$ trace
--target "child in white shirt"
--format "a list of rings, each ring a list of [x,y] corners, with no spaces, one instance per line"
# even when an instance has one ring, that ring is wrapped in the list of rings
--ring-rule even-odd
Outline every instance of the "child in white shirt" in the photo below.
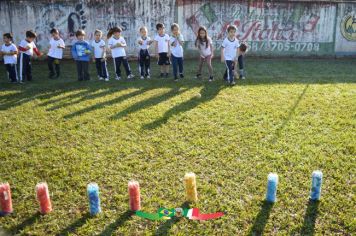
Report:
[[[140,36],[137,41],[139,48],[138,58],[140,75],[141,75],[141,79],[147,78],[148,80],[150,77],[150,54],[148,49],[153,42],[149,36],[147,36],[147,31],[148,31],[146,27],[141,27],[139,31],[140,31]]]
[[[106,46],[105,42],[102,38],[103,33],[99,29],[95,30],[94,35],[95,39],[91,42],[91,45],[93,49],[93,61],[95,62],[98,79],[101,80],[109,81],[109,76],[107,68],[106,55]]]
[[[11,33],[4,33],[3,38],[4,44],[2,45],[0,54],[3,55],[4,62],[8,75],[8,76],[12,83],[16,83],[17,81],[17,72],[16,68],[17,58],[18,51],[16,46],[12,43],[13,38]]]
[[[120,80],[121,78],[121,63],[123,63],[127,76],[128,80],[129,79],[135,78],[131,71],[126,55],[125,48],[127,45],[125,40],[121,35],[122,29],[119,27],[113,27],[109,32],[107,38],[109,39],[108,44],[108,45],[111,50],[113,59],[114,59],[114,63],[116,75],[116,80]]]
[[[237,38],[236,37],[236,27],[232,25],[231,25],[227,28],[228,36],[228,37],[224,39],[224,40],[221,47],[221,61],[225,63],[226,67],[226,71],[225,72],[224,77],[230,85],[235,85],[234,74],[234,70],[237,64],[237,55],[239,54],[239,50],[240,44]]]
[[[164,75],[167,79],[168,77],[170,61],[169,56],[170,58],[170,46],[169,41],[170,43],[170,38],[168,34],[165,34],[165,27],[163,23],[158,23],[156,26],[157,32],[158,34],[154,37],[156,52],[158,56],[158,63],[157,63],[160,67],[160,71],[161,73],[160,75],[161,79]]]
[[[60,74],[60,61],[63,57],[63,49],[65,48],[65,44],[62,38],[61,39],[59,33],[58,29],[53,28],[50,32],[50,33],[52,37],[49,42],[50,46],[47,56],[48,62],[48,67],[50,72],[49,74],[49,78],[53,79],[54,78],[59,78]],[[55,65],[55,70],[53,65],[53,64]]]
[[[178,71],[176,70],[179,70],[179,76],[180,78],[184,78],[183,71],[183,49],[184,39],[180,32],[180,29],[178,24],[174,23],[171,27],[172,35],[170,38],[171,54],[172,63],[174,80],[178,82]]]
[[[195,43],[195,45],[198,49],[200,53],[198,71],[196,76],[197,80],[201,78],[201,76],[202,67],[205,61],[207,65],[209,72],[209,82],[213,81],[213,70],[211,62],[214,54],[214,50],[212,45],[212,41],[210,37],[208,35],[206,28],[202,26],[198,29],[197,36]]]
[[[38,49],[34,41],[37,37],[36,33],[30,30],[26,32],[26,38],[20,42],[18,47],[19,53],[18,61],[19,73],[18,77],[20,83],[24,82],[25,80],[30,81],[32,81],[32,72],[31,57],[32,57],[34,53],[39,57],[43,55],[42,54]]]

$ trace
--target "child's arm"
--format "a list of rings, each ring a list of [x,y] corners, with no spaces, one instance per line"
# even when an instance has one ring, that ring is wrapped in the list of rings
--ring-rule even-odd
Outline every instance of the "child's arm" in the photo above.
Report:
[[[106,45],[105,44],[101,46],[102,50],[102,54],[101,56],[104,60],[106,56]]]
[[[158,41],[155,40],[155,50],[157,58],[158,58],[159,54],[158,49]]]
[[[177,39],[180,45],[183,46],[185,41],[184,40],[183,36],[180,34],[179,35]]]
[[[224,53],[225,48],[223,47],[221,47],[221,62],[222,62],[226,61],[223,59],[225,58]]]
[[[65,49],[65,45],[64,42],[60,42],[58,46],[56,47],[63,49]]]
[[[74,60],[77,60],[78,57],[75,45],[74,43],[71,48],[71,50],[72,56]]]
[[[169,41],[167,42],[168,46],[168,54],[167,52],[169,58],[171,55],[171,47]]]
[[[212,42],[210,42],[211,54],[211,58],[215,57],[214,56],[214,48],[212,44]]]
[[[43,54],[39,51],[37,47],[36,47],[33,49],[34,53],[38,56],[36,57],[41,57]]]
[[[127,47],[126,41],[123,39],[122,42],[121,42],[119,47],[125,47],[123,48]]]

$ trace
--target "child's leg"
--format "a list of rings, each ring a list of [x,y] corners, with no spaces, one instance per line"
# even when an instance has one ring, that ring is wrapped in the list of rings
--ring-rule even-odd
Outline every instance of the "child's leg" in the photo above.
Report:
[[[146,53],[145,61],[144,65],[145,63],[145,76],[150,76],[150,56],[148,50]]]
[[[227,79],[228,82],[232,83],[234,80],[234,61],[227,60],[226,62],[225,60],[226,65]]]
[[[89,69],[89,62],[87,61],[83,61],[82,64],[83,72],[84,80],[90,80]]]
[[[108,79],[109,76],[107,68],[107,64],[106,60],[102,61],[101,62],[101,69],[102,75],[101,73],[102,78],[107,79]]]
[[[118,58],[114,58],[115,70],[117,77],[121,77],[121,71],[120,66],[121,68],[122,57],[116,57]]]
[[[47,57],[48,61],[48,68],[50,72],[49,75],[51,77],[55,75],[53,64],[54,62],[54,58],[49,56]]]
[[[212,62],[211,54],[210,56],[206,57],[205,61],[206,61],[208,68],[209,73],[209,77],[213,77],[213,73]]]
[[[14,64],[6,64],[6,66],[5,64],[6,68],[9,78],[12,81],[10,82],[15,82],[17,81],[16,74],[16,65]]]
[[[24,65],[24,60],[23,53],[20,53],[18,59],[18,64],[17,62],[18,68],[19,78],[19,82],[22,82],[24,78],[24,68],[23,63]]]
[[[145,75],[144,66],[145,64],[143,52],[144,51],[140,50],[139,57],[139,71],[141,76],[144,76]]]
[[[32,67],[31,60],[30,56],[27,56],[27,60],[26,65],[27,69],[26,67],[26,77],[28,81],[32,81]]]
[[[179,73],[182,78],[183,74],[183,58],[181,57],[176,59],[179,59],[177,61],[178,63]]]
[[[101,62],[101,58],[95,58],[95,62],[97,74],[97,75],[100,79],[102,76],[102,69]]]
[[[132,73],[131,74],[131,69],[129,65],[128,61],[126,57],[123,57],[122,62],[123,60],[123,65],[125,69],[127,76],[131,75]]]
[[[54,63],[55,61],[55,68],[57,77],[61,76],[60,75],[60,59],[55,59]]]
[[[239,74],[240,78],[243,78],[245,76],[244,73],[244,57],[245,56],[241,55],[238,57],[239,69]]]
[[[204,62],[204,58],[200,56],[199,59],[198,69],[197,72],[197,76],[200,76],[202,71],[202,67]]]
[[[177,76],[178,71],[177,73],[178,62],[178,58],[172,55],[171,58],[173,70],[173,75],[174,79],[175,79],[179,78]]]
[[[76,61],[77,71],[78,81],[81,81],[85,78],[83,78],[82,67],[81,61]]]

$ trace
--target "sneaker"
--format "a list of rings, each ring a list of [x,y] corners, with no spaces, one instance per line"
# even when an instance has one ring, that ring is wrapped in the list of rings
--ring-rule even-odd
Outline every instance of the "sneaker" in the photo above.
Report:
[[[143,80],[145,79],[144,76],[141,76],[140,79]]]
[[[121,80],[121,77],[120,76],[116,76],[115,80],[116,79],[117,80]]]
[[[108,80],[109,82],[109,78],[105,78],[106,83]]]
[[[180,75],[180,78],[184,78],[184,74],[182,72]]]
[[[98,77],[99,81],[104,80],[104,78],[100,77]]]
[[[208,81],[211,82],[214,80],[213,77],[214,76],[210,76]]]
[[[178,77],[175,77],[174,80],[176,83],[178,81]]]
[[[230,82],[230,85],[234,86],[236,83],[237,82],[234,81]]]
[[[195,77],[195,79],[201,79],[201,74],[197,74]]]
[[[151,78],[150,75],[146,75],[148,76],[145,78],[150,79]]]
[[[127,78],[129,79],[133,79],[134,77],[133,73],[132,75],[131,73],[130,76],[129,74]]]
[[[245,76],[242,76],[241,79],[244,80],[246,79]]]

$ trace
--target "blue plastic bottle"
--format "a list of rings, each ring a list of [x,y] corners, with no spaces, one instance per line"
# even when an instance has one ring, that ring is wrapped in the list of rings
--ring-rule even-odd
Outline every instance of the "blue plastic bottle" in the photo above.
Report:
[[[99,193],[99,186],[95,183],[89,183],[87,187],[87,192],[89,200],[89,210],[91,215],[95,215],[101,212],[100,202]]]
[[[312,200],[320,200],[321,193],[322,179],[323,175],[321,171],[317,170],[312,172],[312,185],[311,189],[310,198]]]
[[[266,201],[274,203],[275,202],[276,202],[277,187],[278,183],[278,175],[274,173],[270,173],[268,176],[267,189],[266,197]]]

